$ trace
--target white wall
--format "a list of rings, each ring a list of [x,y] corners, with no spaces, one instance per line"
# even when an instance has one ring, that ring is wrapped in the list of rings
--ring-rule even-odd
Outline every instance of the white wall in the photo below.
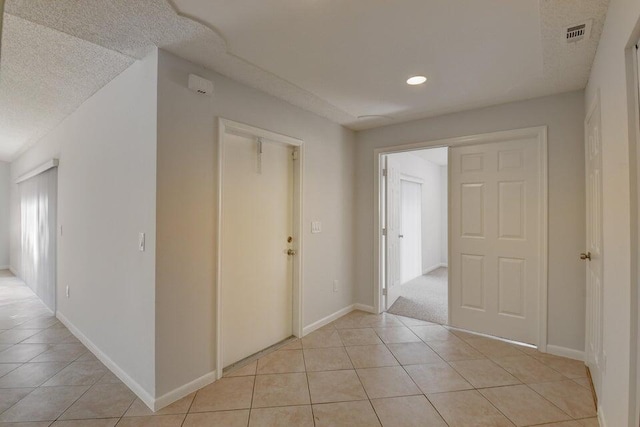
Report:
[[[444,138],[544,125],[548,125],[549,165],[549,293],[548,343],[582,351],[584,347],[585,279],[584,265],[577,256],[584,250],[585,239],[584,158],[583,138],[584,92],[575,92],[458,113],[365,131],[357,133],[356,170],[356,197],[357,237],[356,246],[357,302],[372,305],[374,288],[373,273],[373,200],[374,148],[419,142],[431,141]]]
[[[9,267],[10,263],[9,237],[10,223],[10,206],[10,164],[5,162],[0,161],[0,269],[5,269]]]
[[[157,53],[135,63],[85,102],[36,145],[11,164],[12,180],[54,156],[60,159],[58,174],[58,223],[63,226],[63,235],[58,237],[58,282],[57,291],[58,313],[68,320],[103,353],[139,385],[143,392],[153,396],[155,391],[154,341],[155,275],[156,100],[157,73]],[[12,184],[12,219],[11,264],[15,267],[20,265],[19,197],[16,184]],[[138,252],[138,232],[146,232],[146,252]],[[65,286],[70,287],[70,299],[65,296]]]
[[[304,239],[303,266],[304,301],[303,314],[304,324],[308,325],[353,303],[354,266],[354,133],[340,126],[282,101],[161,51],[159,63],[158,100],[158,166],[157,231],[158,245],[156,269],[157,285],[157,326],[156,364],[158,396],[215,370],[215,312],[214,285],[216,190],[217,116],[304,139],[305,147],[303,196],[305,205],[303,221]],[[212,97],[201,96],[187,89],[188,73],[198,74],[214,82],[214,93]],[[310,234],[311,220],[322,221],[322,234]],[[334,279],[339,279],[340,287],[336,294],[332,289]]]
[[[633,81],[633,68],[627,68],[626,55],[631,56],[630,48],[640,37],[638,22],[640,15],[640,3],[636,0],[611,0],[604,28],[586,91],[585,107],[589,109],[599,91],[601,99],[601,131],[603,151],[603,215],[604,327],[603,342],[607,366],[603,376],[602,391],[599,401],[602,416],[609,427],[637,425],[635,383],[637,329],[631,326],[637,313],[637,283],[632,283],[632,277],[636,277],[637,259],[632,259],[632,247],[637,245],[637,238],[631,231],[637,229],[637,208],[630,203],[637,198],[637,184],[634,176],[637,172],[635,162],[637,147],[633,140],[637,118],[629,103],[634,102],[633,89],[628,87],[628,83]],[[630,123],[633,134],[629,133]],[[629,158],[635,159],[630,165]]]

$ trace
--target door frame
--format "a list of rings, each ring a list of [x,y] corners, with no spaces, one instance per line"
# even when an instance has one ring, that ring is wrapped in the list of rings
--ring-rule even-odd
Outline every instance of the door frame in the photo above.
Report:
[[[539,256],[540,260],[539,275],[539,301],[538,350],[546,352],[547,348],[548,286],[548,166],[547,143],[547,126],[541,126],[485,133],[406,144],[384,146],[374,150],[374,204],[373,208],[374,216],[374,243],[373,247],[374,255],[374,290],[374,311],[380,314],[383,310],[383,280],[382,231],[383,227],[381,211],[383,198],[381,180],[384,164],[382,157],[389,154],[432,148],[464,146],[535,138],[539,146],[540,156],[538,167],[540,179],[540,216]],[[451,311],[451,290],[449,286],[449,304],[448,317]],[[448,217],[451,207],[451,197],[448,191]],[[451,240],[451,224],[448,220],[448,240]],[[451,260],[451,248],[448,244],[449,258]]]
[[[215,296],[216,320],[216,363],[216,379],[221,379],[223,372],[223,348],[222,331],[223,323],[222,318],[223,304],[221,266],[222,268],[223,246],[220,238],[223,225],[223,189],[224,177],[223,168],[225,156],[224,149],[225,136],[229,133],[235,133],[246,137],[257,138],[291,146],[297,154],[293,166],[293,228],[294,240],[298,243],[294,246],[297,253],[293,258],[292,291],[293,308],[292,313],[292,332],[297,337],[301,337],[303,332],[302,320],[303,316],[303,288],[302,284],[303,272],[302,256],[303,252],[303,234],[302,230],[303,204],[304,140],[238,122],[223,118],[218,118],[217,177],[216,189],[217,193],[217,219],[215,228],[216,250]]]

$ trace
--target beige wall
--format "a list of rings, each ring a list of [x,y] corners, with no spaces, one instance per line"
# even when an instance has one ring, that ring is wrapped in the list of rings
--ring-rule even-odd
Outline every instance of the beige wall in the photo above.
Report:
[[[357,302],[372,305],[374,296],[373,269],[373,197],[374,159],[373,152],[375,148],[490,132],[544,125],[548,125],[549,179],[549,244],[548,343],[574,350],[584,351],[585,275],[584,266],[577,256],[584,250],[585,236],[584,163],[583,132],[584,106],[583,91],[575,92],[458,113],[365,131],[357,134],[356,171],[356,218],[356,239]]]
[[[59,157],[58,180],[58,224],[63,226],[63,234],[58,237],[58,253],[57,314],[63,316],[105,356],[132,380],[129,384],[139,395],[153,396],[155,391],[154,349],[155,225],[156,117],[157,55],[153,53],[146,58],[135,63],[86,101],[52,131],[10,165],[12,180],[50,159]],[[20,263],[20,214],[18,186],[12,183],[12,219],[11,264],[16,270]],[[138,232],[146,232],[147,252],[138,252]],[[68,285],[70,292],[68,299],[64,292]]]
[[[633,106],[629,108],[630,103],[634,103],[633,88],[627,85],[634,80],[632,68],[627,69],[627,58],[633,57],[631,48],[640,36],[638,21],[640,17],[640,3],[636,0],[611,0],[604,28],[586,91],[585,107],[589,108],[599,92],[601,101],[601,130],[603,153],[602,175],[603,181],[603,221],[604,321],[603,344],[606,355],[606,369],[603,373],[602,392],[599,401],[601,412],[608,426],[637,426],[637,397],[635,391],[637,330],[636,326],[637,306],[637,282],[633,281],[638,267],[637,259],[633,259],[632,249],[637,243],[637,237],[632,235],[633,230],[637,230],[636,208],[631,205],[637,194],[635,155],[636,147],[634,135],[637,118]]]
[[[338,125],[253,89],[161,51],[159,60],[158,105],[157,267],[156,312],[156,368],[158,396],[215,370],[215,315],[214,282],[216,199],[217,118],[222,117],[302,139],[305,143],[304,175],[303,258],[304,325],[308,325],[353,303],[354,258],[354,134]],[[197,95],[186,87],[189,72],[214,81],[213,97]],[[309,228],[312,220],[322,221],[322,233],[312,235]],[[333,279],[339,279],[340,286],[337,294],[332,291]]]

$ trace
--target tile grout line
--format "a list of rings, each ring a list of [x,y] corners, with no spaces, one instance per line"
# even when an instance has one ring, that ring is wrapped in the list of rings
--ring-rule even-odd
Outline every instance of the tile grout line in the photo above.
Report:
[[[577,420],[568,414],[560,408],[530,387],[528,384],[516,377],[494,361],[490,359],[488,355],[484,353],[470,344],[464,338],[458,337],[455,333],[454,335],[466,344],[473,348],[484,356],[486,360],[488,360],[521,382],[521,384],[516,385],[523,385],[534,392],[560,411],[562,413],[566,415],[573,420]],[[511,422],[515,424],[516,423],[512,420],[498,408],[488,399],[477,390],[483,389],[503,387],[513,386],[514,385],[509,385],[490,387],[483,387],[479,388],[474,386],[473,384],[469,383],[473,388],[474,391],[478,391],[479,394],[500,413],[507,419]],[[518,349],[515,349],[522,353],[522,355],[530,358],[553,370],[559,374],[564,376],[563,374],[555,370],[549,366],[533,357],[523,352]],[[468,380],[445,359],[445,362],[468,382]],[[426,345],[430,347],[429,344],[420,337],[419,337]],[[470,360],[484,360],[482,359],[467,359]],[[557,381],[549,381],[549,383],[554,382],[559,382]],[[424,396],[431,402],[428,397],[429,396]],[[437,392],[433,394],[438,394]],[[568,379],[570,378],[564,377]],[[517,356],[520,357],[520,355]]]
[[[301,351],[302,355],[305,372],[305,374],[309,396],[310,407],[311,411],[312,419],[314,426],[316,426],[316,422],[315,418],[314,407],[313,401],[311,395],[310,386],[307,368],[306,364],[306,360],[304,352],[304,345],[302,339],[304,338],[300,338]]]
[[[440,417],[443,422],[449,427],[449,424],[444,417],[440,412],[430,400],[424,391],[418,385],[413,378],[406,369],[405,365],[402,364],[393,353],[386,343],[382,342],[392,354],[407,375],[412,381],[420,392],[422,392],[422,396],[424,396],[427,401]],[[437,352],[429,347],[427,343],[423,341],[421,337],[418,336],[422,343],[423,343],[441,358],[442,358]],[[397,319],[405,326],[410,329],[407,325],[402,322],[402,319]],[[414,332],[411,330],[412,334]]]

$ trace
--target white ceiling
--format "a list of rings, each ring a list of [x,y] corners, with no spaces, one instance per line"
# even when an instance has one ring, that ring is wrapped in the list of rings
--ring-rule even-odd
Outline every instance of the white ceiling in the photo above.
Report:
[[[157,46],[341,124],[357,130],[429,116],[584,88],[607,10],[607,0],[348,0],[235,0],[130,0],[7,0],[0,70],[0,159],[10,160],[38,139],[124,68]],[[592,18],[592,38],[569,46],[563,40],[562,28]],[[430,80],[423,86],[409,88],[404,81],[412,74],[426,74]],[[384,115],[388,118],[357,119],[363,115]]]

